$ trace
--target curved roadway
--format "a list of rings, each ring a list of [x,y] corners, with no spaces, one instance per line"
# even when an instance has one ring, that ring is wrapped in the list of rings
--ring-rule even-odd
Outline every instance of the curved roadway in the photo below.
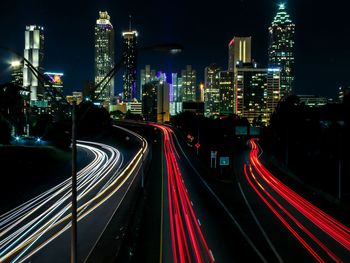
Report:
[[[34,198],[0,216],[0,262],[69,262],[70,246],[71,186],[71,178],[48,190]],[[147,142],[139,136],[142,141],[143,145],[129,162],[125,163],[122,154],[116,148],[103,144],[94,142],[80,141],[77,146],[89,152],[93,157],[92,161],[77,173],[78,201],[78,261],[84,260],[93,248],[97,240],[107,225],[109,220],[118,208],[130,186],[133,182],[141,166],[143,156],[148,150]]]

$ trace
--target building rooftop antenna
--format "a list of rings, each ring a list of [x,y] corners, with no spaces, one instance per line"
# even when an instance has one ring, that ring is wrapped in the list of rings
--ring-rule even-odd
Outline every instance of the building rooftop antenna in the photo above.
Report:
[[[129,16],[129,31],[131,31],[131,20],[132,16],[130,14]]]

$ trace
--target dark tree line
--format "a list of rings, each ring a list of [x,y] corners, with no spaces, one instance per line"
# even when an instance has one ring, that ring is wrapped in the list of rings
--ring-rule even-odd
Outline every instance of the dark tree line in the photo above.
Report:
[[[10,144],[12,139],[11,133],[14,131],[15,135],[23,135],[26,122],[30,127],[30,135],[38,137],[48,142],[54,146],[68,149],[71,143],[71,133],[72,125],[70,112],[72,107],[66,104],[53,104],[56,110],[54,115],[46,113],[37,114],[38,110],[35,109],[35,106],[26,108],[27,115],[24,109],[25,106],[23,97],[21,94],[22,87],[16,85],[11,83],[0,85],[0,144]],[[111,126],[111,121],[109,113],[103,108],[97,106],[90,102],[82,102],[77,108],[77,122],[78,136],[93,136]]]
[[[336,195],[338,188],[339,164],[341,167],[341,172],[344,182],[344,187],[343,191],[345,195],[349,194],[350,190],[348,185],[350,181],[348,177],[349,171],[350,154],[346,152],[350,144],[349,138],[350,126],[350,101],[348,97],[345,98],[343,103],[334,103],[319,107],[309,107],[302,104],[297,96],[290,96],[280,102],[274,113],[272,115],[270,125],[263,132],[261,142],[265,151],[273,155],[299,176],[306,182],[331,194]]]
[[[11,129],[14,128],[17,133],[21,134],[24,122],[23,107],[23,99],[21,95],[20,96],[21,87],[16,85],[12,83],[8,83],[0,85],[0,143],[7,144],[11,141]]]

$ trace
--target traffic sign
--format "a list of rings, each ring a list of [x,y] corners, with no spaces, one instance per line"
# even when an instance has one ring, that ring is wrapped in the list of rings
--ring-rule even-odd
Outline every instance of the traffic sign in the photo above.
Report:
[[[197,149],[201,146],[200,145],[199,143],[196,143],[195,146]]]
[[[217,156],[217,151],[211,151],[211,158],[216,158]]]
[[[220,163],[219,161],[220,166],[228,166],[229,164],[229,157],[220,157]]]

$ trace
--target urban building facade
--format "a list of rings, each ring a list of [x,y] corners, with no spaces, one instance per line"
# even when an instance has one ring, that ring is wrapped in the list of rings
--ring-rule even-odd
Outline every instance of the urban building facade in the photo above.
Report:
[[[185,70],[182,70],[181,72],[182,84],[182,90],[183,96],[182,100],[183,102],[192,101],[196,101],[196,89],[197,85],[196,80],[196,71],[192,69],[192,67],[191,65],[187,65]]]
[[[156,71],[151,69],[150,65],[146,65],[144,69],[141,69],[140,74],[140,100],[142,100],[142,88],[145,84],[154,80],[156,80]]]
[[[44,27],[35,25],[26,26],[25,37],[25,41],[24,58],[30,62],[35,68],[37,70],[42,73],[43,71],[44,47]],[[30,92],[30,101],[42,100],[43,96],[44,88],[30,69],[26,63],[24,63],[23,70],[23,87],[27,88]]]
[[[270,40],[268,54],[269,52],[269,67],[279,67],[281,71],[280,70],[281,82],[281,98],[292,94],[294,89],[294,48],[295,42],[294,38],[295,30],[295,25],[291,20],[289,14],[286,12],[284,4],[280,4],[278,11],[269,29],[269,36]]]
[[[172,80],[170,86],[170,99],[169,97],[170,103],[170,115],[173,116],[182,112],[182,78],[177,76],[179,75],[176,73],[172,73],[171,76]]]
[[[138,101],[137,100],[137,99],[132,100],[134,101],[130,101],[124,104],[126,104],[126,110],[133,114],[141,115],[142,113],[142,103]]]
[[[123,42],[123,51],[122,56],[124,68],[123,79],[123,100],[127,102],[132,100],[137,97],[136,93],[137,67],[136,58],[137,54],[136,50],[137,46],[137,40],[138,32],[134,30],[131,30],[131,25],[128,31],[122,32]]]
[[[280,98],[279,96],[280,82],[280,74],[278,69],[273,69],[257,68],[257,66],[252,63],[237,68],[236,97],[236,107],[235,111],[238,116],[246,118],[251,124],[266,125],[269,121],[271,113],[273,112]]]
[[[142,113],[145,120],[151,121],[162,122],[162,123],[170,121],[170,100],[169,102],[170,85],[166,81],[160,80],[156,80],[148,83],[144,85],[143,91],[142,104]]]
[[[103,106],[108,106],[111,98],[114,96],[114,77],[108,82],[107,78],[102,84],[101,82],[112,69],[113,69],[115,61],[114,60],[115,49],[114,40],[114,29],[111,23],[110,18],[107,12],[99,11],[99,17],[96,22],[95,29],[95,85],[100,84],[95,91],[95,97],[105,105]]]
[[[235,103],[235,90],[234,92],[235,85],[234,76],[234,72],[228,71],[220,71],[219,74],[220,99],[220,108],[219,110],[220,114],[225,115],[233,114],[234,113]]]
[[[44,84],[45,88],[44,97],[44,99],[50,101],[54,99],[55,101],[59,101],[63,99],[63,79],[62,79],[64,74],[63,73],[53,72],[44,72],[44,74],[51,84],[51,87],[53,90],[48,89],[50,88],[49,84]],[[55,96],[55,98],[52,98],[52,96]]]
[[[205,68],[204,75],[204,108],[205,116],[208,117],[219,114],[220,101],[220,94],[219,75],[220,69],[217,65],[213,64]]]
[[[230,41],[229,46],[229,56],[228,67],[228,71],[235,72],[236,74],[236,65],[238,61],[240,61],[244,63],[250,63],[251,61],[251,37],[235,37]]]
[[[204,83],[201,82],[197,87],[196,94],[196,101],[199,102],[204,102]]]

